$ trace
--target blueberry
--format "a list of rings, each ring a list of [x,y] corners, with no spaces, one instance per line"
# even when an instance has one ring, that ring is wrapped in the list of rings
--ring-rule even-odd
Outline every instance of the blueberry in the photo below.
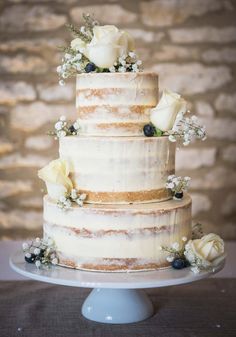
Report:
[[[36,256],[39,258],[42,258],[44,255],[45,249],[40,249],[40,253]]]
[[[25,255],[25,261],[29,263],[34,263],[36,258],[36,255],[32,253],[31,252],[30,257],[26,257]]]
[[[185,260],[185,267],[189,267],[190,265],[189,261],[185,259],[184,262]]]
[[[175,193],[174,197],[177,199],[182,199],[183,197],[183,192],[178,192],[176,193]]]
[[[175,269],[182,269],[186,267],[186,260],[182,258],[176,258],[172,263],[172,267]]]
[[[96,67],[94,63],[88,63],[85,67],[85,72],[87,73],[95,71]]]
[[[143,127],[144,135],[148,137],[153,137],[155,133],[155,127],[151,124],[147,124]]]
[[[76,128],[75,130],[74,125],[71,125],[69,128],[70,133],[72,134],[77,131],[76,130]]]

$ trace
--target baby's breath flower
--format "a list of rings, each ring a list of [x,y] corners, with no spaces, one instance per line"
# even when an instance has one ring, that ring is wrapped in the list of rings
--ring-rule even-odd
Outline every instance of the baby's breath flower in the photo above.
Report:
[[[57,258],[53,258],[51,262],[52,262],[53,265],[56,265],[58,263],[58,259]]]
[[[23,250],[27,250],[29,247],[28,243],[24,242],[22,245]]]
[[[118,72],[125,72],[126,70],[127,69],[123,66],[121,66],[118,68]]]
[[[172,261],[173,263],[174,257],[174,256],[167,256],[166,260],[171,263]]]
[[[75,130],[79,130],[80,126],[79,126],[78,122],[75,122],[73,125]]]
[[[27,245],[24,245],[25,259],[25,261],[30,263],[34,263],[37,268],[40,268],[42,264],[43,265],[48,265],[53,262],[52,261],[53,259],[57,259],[57,256],[53,240],[50,238],[45,239],[35,238],[31,243],[27,243]]]
[[[80,195],[80,199],[84,201],[86,199],[87,195],[84,193]]]
[[[172,248],[175,250],[179,250],[180,246],[178,242],[176,242],[172,244]]]
[[[37,268],[40,268],[41,264],[42,263],[38,260],[36,260],[35,264]]]
[[[109,71],[113,73],[116,71],[115,66],[113,66],[109,68]]]
[[[202,126],[196,116],[186,117],[185,118],[182,112],[177,115],[177,117],[175,123],[172,129],[173,130],[168,131],[169,136],[169,140],[173,142],[177,140],[177,138],[182,138],[184,147],[188,145],[196,139],[206,140],[206,135],[205,126]]]
[[[55,129],[57,130],[61,130],[62,129],[64,125],[62,121],[58,121],[55,125]]]
[[[191,179],[191,178],[187,176],[188,177],[182,177],[173,175],[169,175],[171,176],[168,176],[166,184],[166,188],[170,189],[174,194],[178,193],[182,193],[184,191],[188,189],[189,183]]]
[[[83,206],[83,201],[82,200],[78,198],[76,201],[76,202],[79,206]]]
[[[34,254],[37,255],[40,253],[40,249],[39,248],[35,248],[34,250]]]

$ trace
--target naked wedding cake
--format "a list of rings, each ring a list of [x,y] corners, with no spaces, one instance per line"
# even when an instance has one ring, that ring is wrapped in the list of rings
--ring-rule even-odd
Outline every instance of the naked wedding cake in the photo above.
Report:
[[[195,116],[185,117],[187,110],[187,102],[179,95],[165,89],[159,100],[158,74],[141,71],[141,63],[134,52],[133,40],[128,33],[119,30],[113,26],[100,26],[85,14],[85,25],[79,29],[69,26],[76,37],[66,49],[62,65],[58,67],[61,86],[67,77],[76,75],[76,122],[70,124],[63,115],[56,123],[52,134],[59,139],[59,158],[53,161],[39,171],[39,177],[45,181],[48,193],[44,198],[44,240],[51,238],[55,248],[54,263],[64,266],[78,269],[98,271],[132,271],[151,270],[169,266],[175,259],[168,255],[177,253],[180,261],[186,242],[191,242],[192,235],[191,212],[191,197],[185,192],[190,178],[175,176],[175,162],[176,140],[183,140],[185,145],[195,138],[205,139],[205,129],[200,126]]]

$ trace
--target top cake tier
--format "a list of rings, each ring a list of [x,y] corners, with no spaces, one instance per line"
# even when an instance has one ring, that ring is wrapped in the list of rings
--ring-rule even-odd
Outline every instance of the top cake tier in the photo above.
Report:
[[[149,122],[150,109],[156,106],[158,102],[158,74],[141,72],[139,73],[96,73],[81,74],[77,75],[76,88],[76,105],[78,120],[80,127],[80,135],[106,136],[138,136],[143,135],[143,126]]]

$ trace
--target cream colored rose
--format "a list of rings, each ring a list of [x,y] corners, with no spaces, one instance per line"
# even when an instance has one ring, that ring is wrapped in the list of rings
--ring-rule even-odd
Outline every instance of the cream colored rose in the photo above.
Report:
[[[61,159],[57,159],[57,160],[52,161],[46,166],[40,170],[38,172],[38,176],[46,183],[47,189],[49,195],[52,199],[57,200],[62,196],[64,196],[70,192],[73,187],[72,183],[69,177],[69,169],[68,165],[66,161]]]
[[[71,48],[82,53],[83,53],[86,47],[86,43],[79,38],[75,38],[75,39],[71,41]]]
[[[165,89],[159,102],[155,108],[151,109],[151,114],[150,118],[155,127],[163,131],[167,131],[172,129],[173,127],[178,113],[185,113],[187,109],[187,102],[178,94]]]
[[[218,261],[224,254],[224,241],[217,235],[213,233],[211,233],[204,236],[200,239],[191,240],[187,243],[186,247],[186,251],[185,255],[187,259],[188,259],[190,263],[193,262],[196,258],[203,262],[203,264],[207,265],[207,263],[213,263],[217,260]]]
[[[110,68],[117,61],[119,57],[125,54],[134,49],[134,42],[131,36],[125,31],[121,31],[116,27],[112,25],[107,25],[103,26],[95,26],[93,29],[93,37],[90,43],[85,46],[84,55],[92,62],[97,66],[103,68]]]

